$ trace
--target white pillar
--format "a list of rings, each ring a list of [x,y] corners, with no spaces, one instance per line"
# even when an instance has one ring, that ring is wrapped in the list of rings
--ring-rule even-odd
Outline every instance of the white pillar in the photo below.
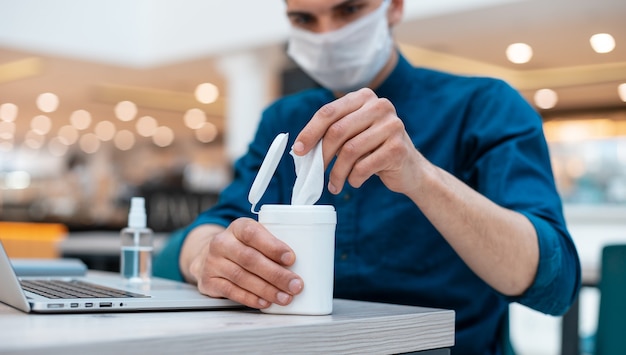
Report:
[[[232,162],[244,154],[255,133],[263,110],[271,99],[276,97],[275,88],[279,70],[282,66],[284,54],[278,54],[279,48],[265,48],[263,49],[252,49],[224,55],[218,58],[217,66],[226,79],[226,98],[225,141],[226,153]]]

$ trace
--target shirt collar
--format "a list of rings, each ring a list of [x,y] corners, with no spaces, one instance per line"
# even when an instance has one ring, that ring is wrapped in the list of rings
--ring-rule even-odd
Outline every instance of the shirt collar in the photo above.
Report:
[[[391,98],[396,97],[401,94],[406,87],[406,83],[412,79],[410,73],[414,68],[400,52],[399,52],[397,64],[390,74],[375,91],[378,96],[381,97]]]

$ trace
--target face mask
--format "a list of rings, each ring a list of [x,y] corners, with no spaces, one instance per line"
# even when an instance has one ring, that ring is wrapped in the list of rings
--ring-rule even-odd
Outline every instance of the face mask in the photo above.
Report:
[[[371,82],[387,62],[393,48],[393,41],[390,33],[386,15],[390,0],[383,0],[382,5],[373,12],[335,31],[323,33],[315,33],[292,27],[288,49],[288,54],[306,73],[323,86],[333,91],[346,92],[355,90],[364,87]]]

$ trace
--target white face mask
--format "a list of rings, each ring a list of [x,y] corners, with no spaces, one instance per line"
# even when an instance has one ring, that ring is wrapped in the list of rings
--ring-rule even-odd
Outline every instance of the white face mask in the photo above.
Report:
[[[306,73],[323,86],[333,91],[348,92],[364,87],[370,83],[387,62],[393,48],[393,43],[387,19],[387,10],[389,6],[389,0],[383,0],[382,5],[371,13],[335,31],[322,33],[315,33],[292,27],[289,41],[288,54]]]

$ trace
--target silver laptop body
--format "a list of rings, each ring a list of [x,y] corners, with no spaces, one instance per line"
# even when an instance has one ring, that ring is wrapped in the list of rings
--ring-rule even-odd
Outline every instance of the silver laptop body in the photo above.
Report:
[[[243,306],[230,300],[210,297],[202,295],[193,285],[155,277],[148,283],[130,283],[117,274],[101,272],[89,272],[85,277],[17,277],[14,271],[9,258],[0,241],[0,301],[6,304],[25,312],[48,313],[71,313],[135,311],[162,310],[217,309],[239,307]],[[48,291],[44,292],[37,290],[36,292],[50,295],[46,297],[27,290],[22,286],[21,282],[33,284],[28,288],[37,289],[43,285],[58,280],[66,282],[62,287],[86,283],[99,286],[107,296],[94,296],[87,291],[80,297],[67,298],[65,294],[59,298]]]

